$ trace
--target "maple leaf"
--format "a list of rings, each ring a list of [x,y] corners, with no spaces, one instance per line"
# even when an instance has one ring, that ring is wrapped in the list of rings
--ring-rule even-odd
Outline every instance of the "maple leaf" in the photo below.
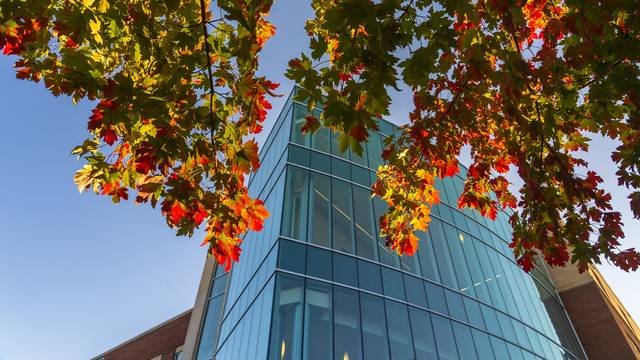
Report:
[[[171,207],[169,215],[172,222],[172,223],[177,224],[187,215],[187,212],[184,206],[184,205],[177,201],[175,201]]]

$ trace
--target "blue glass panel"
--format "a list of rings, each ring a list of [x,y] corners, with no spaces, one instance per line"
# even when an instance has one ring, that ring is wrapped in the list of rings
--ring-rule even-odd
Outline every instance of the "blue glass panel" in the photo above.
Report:
[[[378,253],[380,261],[383,264],[395,267],[399,267],[399,260],[397,254],[389,249],[385,244],[386,240],[384,237],[378,236]],[[378,235],[379,235],[379,220],[388,208],[387,204],[382,200],[378,197],[373,198],[375,218],[376,219],[375,223]]]
[[[360,296],[362,317],[362,331],[363,341],[364,359],[379,360],[389,360],[389,349],[387,331],[387,326],[385,320],[385,310],[382,298],[361,292]]]
[[[310,167],[319,171],[329,174],[331,173],[331,163],[330,156],[313,151],[312,150],[310,158]]]
[[[517,342],[517,340],[513,326],[510,318],[505,315],[501,313],[497,313],[498,320],[504,337],[508,340],[513,342]]]
[[[509,358],[513,360],[524,360],[524,357],[521,349],[516,346],[512,344],[508,344],[508,346]]]
[[[301,240],[306,240],[308,191],[308,172],[294,167],[288,167],[287,176],[287,184],[285,192],[284,211],[282,226],[282,234],[289,237]]]
[[[478,358],[471,333],[470,328],[457,322],[452,322],[454,334],[459,356],[462,359],[478,359]]]
[[[399,272],[382,266],[382,278],[384,294],[391,297],[402,300],[405,300],[405,296],[403,282],[402,274]]]
[[[376,239],[373,221],[373,207],[371,199],[371,192],[353,184],[353,197],[355,226],[356,250],[357,256],[373,260],[375,259],[375,247]]]
[[[506,343],[502,340],[493,336],[490,336],[493,351],[495,355],[496,359],[509,359],[509,354],[507,348]]]
[[[438,271],[438,267],[437,262],[434,251],[432,241],[427,232],[421,232],[416,233],[420,240],[418,251],[417,255],[420,261],[421,270],[423,277],[436,282],[440,282],[440,277]]]
[[[297,164],[305,167],[309,167],[310,153],[308,149],[300,147],[294,146],[290,146],[289,151],[289,162]]]
[[[368,148],[368,154],[369,165],[372,170],[377,170],[378,166],[382,165],[383,161],[381,156],[382,152],[382,144],[381,139],[379,135],[371,132],[369,139]]]
[[[278,264],[279,268],[303,274],[305,273],[306,257],[306,245],[295,242],[286,240],[280,240],[279,259]]]
[[[331,247],[331,182],[330,177],[316,173],[311,172],[310,179],[310,192],[311,190],[309,213],[309,242],[322,246]]]
[[[356,259],[352,257],[344,255],[337,253],[333,253],[333,275],[334,281],[340,283],[345,284],[351,286],[357,286],[357,280]]]
[[[207,307],[207,312],[205,317],[196,359],[199,360],[208,360],[212,358],[215,344],[217,340],[218,321],[222,312],[221,306],[224,296],[219,296],[210,300]]]
[[[352,196],[351,186],[345,182],[334,178],[332,181],[332,223],[333,245],[334,249],[349,253],[354,253],[353,228],[352,201],[351,194]]]
[[[495,310],[485,305],[481,305],[482,312],[484,321],[485,321],[486,327],[489,332],[497,335],[502,336],[502,332],[500,326]]]
[[[359,299],[358,292],[338,286],[334,286],[334,359],[362,360],[362,350],[360,324]]]
[[[414,342],[416,360],[429,360],[437,358],[435,341],[432,327],[430,314],[425,311],[410,307],[409,308],[409,313]]]
[[[330,251],[321,249],[311,246],[307,247],[307,266],[306,273],[311,276],[320,278],[328,280],[332,280],[332,254]]]
[[[350,180],[351,176],[350,172],[351,168],[348,162],[335,158],[331,158],[331,165],[332,169],[331,173],[335,176],[345,179]]]
[[[312,280],[307,279],[305,294],[304,335],[303,359],[308,360],[323,360],[330,359],[332,355],[333,341],[332,331],[333,327],[332,312],[332,286],[328,284]]]
[[[425,281],[425,291],[427,296],[429,308],[433,310],[442,314],[448,314],[448,311],[443,288],[434,284]]]
[[[445,290],[445,297],[447,302],[447,306],[449,310],[449,314],[454,318],[462,321],[467,322],[467,319],[464,306],[461,295],[449,290]]]
[[[466,313],[469,320],[469,323],[484,330],[485,326],[480,306],[480,304],[476,301],[466,297],[464,297],[463,300]]]
[[[312,135],[311,142],[312,148],[328,153],[330,152],[330,138],[329,129],[325,127],[321,127]]]
[[[414,354],[413,343],[406,305],[401,304],[393,301],[385,300],[387,321],[388,326],[391,354],[392,360],[398,360],[413,359],[415,358]]]
[[[370,174],[369,170],[366,169],[358,166],[352,165],[351,168],[352,181],[353,181],[364,186],[369,187],[371,186]]]
[[[472,335],[479,359],[482,360],[491,360],[496,359],[494,355],[488,335],[484,332],[472,328]]]
[[[445,285],[452,288],[459,289],[455,274],[454,267],[449,252],[441,220],[433,218],[429,227],[429,230],[438,264],[441,281]]]
[[[293,116],[291,136],[291,142],[308,147],[310,144],[310,138],[309,134],[302,134],[302,128],[306,122],[305,118],[309,113],[305,107],[294,103],[293,112]]]
[[[407,297],[407,302],[426,308],[427,306],[427,300],[423,283],[423,280],[417,278],[407,274],[403,274],[404,279],[405,289]]]
[[[382,293],[382,286],[380,270],[380,266],[376,264],[362,260],[358,260],[358,267],[359,287],[362,289],[378,293]]]
[[[450,360],[459,359],[457,352],[451,322],[449,319],[433,314],[432,319],[434,332],[439,358],[439,359]]]
[[[304,279],[294,276],[284,274],[280,274],[277,279],[272,322],[269,358],[271,360],[289,360],[300,359],[302,347],[301,341],[303,313],[303,299]]]

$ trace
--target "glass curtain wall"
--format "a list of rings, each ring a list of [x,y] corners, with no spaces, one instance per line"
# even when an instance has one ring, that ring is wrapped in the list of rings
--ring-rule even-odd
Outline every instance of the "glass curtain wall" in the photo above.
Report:
[[[385,138],[394,132],[394,127],[382,120],[380,133],[373,132],[362,156],[338,150],[336,134],[324,128],[314,134],[302,134],[299,129],[306,113],[306,105],[294,104],[286,177],[286,184],[278,267],[283,273],[277,277],[297,278],[295,295],[289,290],[286,303],[274,301],[270,359],[485,359],[519,358],[528,359],[583,359],[584,355],[564,313],[562,304],[542,271],[527,275],[516,265],[508,245],[510,233],[507,214],[501,213],[496,221],[491,221],[470,210],[461,211],[455,207],[464,182],[463,174],[437,182],[443,202],[433,209],[433,220],[428,231],[419,233],[420,247],[415,256],[400,258],[386,247],[379,233],[377,219],[386,209],[386,204],[378,199],[372,199],[370,187],[375,180],[375,169],[384,163],[380,156]]]

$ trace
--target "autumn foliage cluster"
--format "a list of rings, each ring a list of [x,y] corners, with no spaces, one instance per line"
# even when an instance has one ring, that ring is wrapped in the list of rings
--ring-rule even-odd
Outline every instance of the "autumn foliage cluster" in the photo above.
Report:
[[[392,93],[401,85],[410,88],[414,106],[399,134],[386,140],[382,166],[372,192],[391,205],[379,222],[390,247],[400,254],[414,254],[419,242],[413,232],[428,228],[431,206],[440,200],[433,181],[459,173],[458,155],[468,148],[473,161],[458,206],[475,208],[490,219],[503,209],[512,208],[513,248],[519,263],[526,271],[532,268],[534,255],[541,254],[550,265],[577,263],[581,269],[603,257],[626,271],[640,266],[640,255],[633,249],[619,248],[623,234],[620,212],[612,208],[610,195],[602,186],[602,178],[588,168],[589,141],[591,136],[605,136],[619,144],[611,156],[620,185],[629,189],[629,207],[636,218],[640,218],[640,12],[635,0],[594,1],[506,0],[453,1],[403,0],[312,0],[315,17],[307,21],[309,49],[290,61],[287,76],[303,87],[297,98],[324,109],[321,118],[307,117],[306,132],[323,125],[338,131],[341,147],[359,153],[370,132],[377,129],[376,118],[388,115]],[[168,224],[180,234],[192,235],[196,228],[204,226],[211,254],[228,266],[239,259],[241,238],[247,230],[259,231],[268,214],[260,200],[249,197],[244,176],[259,168],[258,147],[252,136],[260,132],[277,85],[256,74],[260,50],[276,29],[267,19],[273,0],[204,1],[10,0],[0,4],[0,50],[16,57],[17,77],[43,83],[52,94],[96,101],[87,125],[91,137],[72,151],[87,162],[74,178],[80,190],[89,189],[112,198],[116,203],[134,193],[136,203],[159,204]],[[506,176],[512,170],[525,184],[514,193]]]

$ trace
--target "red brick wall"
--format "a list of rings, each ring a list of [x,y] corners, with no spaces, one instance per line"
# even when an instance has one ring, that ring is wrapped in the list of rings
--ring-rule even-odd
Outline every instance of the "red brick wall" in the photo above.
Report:
[[[624,332],[616,320],[617,314],[611,311],[604,296],[595,283],[591,282],[584,285],[563,291],[560,295],[583,346],[590,360],[629,360],[638,359],[638,354],[633,350],[633,346],[628,343]]]
[[[191,310],[177,318],[153,330],[98,357],[96,359],[113,360],[149,360],[158,355],[162,355],[162,360],[172,360],[176,348],[184,343],[191,314]]]

